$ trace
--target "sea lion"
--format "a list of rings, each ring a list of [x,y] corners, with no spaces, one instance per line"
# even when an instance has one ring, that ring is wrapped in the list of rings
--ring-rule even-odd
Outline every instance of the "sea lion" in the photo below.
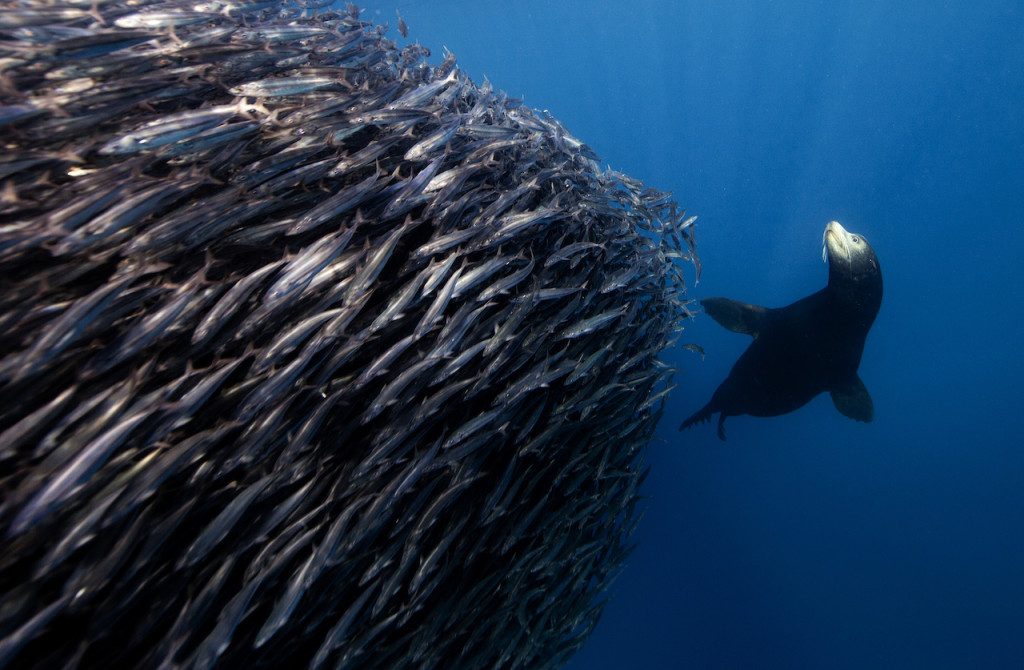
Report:
[[[879,262],[873,249],[863,236],[849,232],[834,220],[825,228],[823,256],[827,254],[829,277],[826,288],[785,307],[768,308],[719,297],[701,300],[706,313],[730,330],[751,335],[754,339],[707,405],[684,421],[679,430],[710,419],[715,412],[719,413],[718,436],[725,441],[724,424],[726,417],[746,414],[764,417],[781,415],[798,409],[820,393],[829,391],[838,411],[853,419],[869,423],[873,417],[873,402],[857,372],[867,334],[878,313],[882,296],[882,280]]]

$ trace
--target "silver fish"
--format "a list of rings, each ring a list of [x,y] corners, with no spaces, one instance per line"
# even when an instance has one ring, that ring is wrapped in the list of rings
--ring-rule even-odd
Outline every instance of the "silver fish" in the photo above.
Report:
[[[674,367],[657,360],[693,315],[683,281],[695,256],[692,219],[663,191],[597,165],[593,151],[553,117],[463,74],[448,51],[435,63],[420,43],[395,44],[354,5],[328,7],[324,0],[63,0],[12,5],[1,18],[3,79],[13,96],[0,111],[5,140],[0,238],[0,435],[7,542],[0,568],[0,664],[129,667],[559,667],[582,644],[601,612],[599,598],[627,554],[638,516],[645,448],[671,394]]]

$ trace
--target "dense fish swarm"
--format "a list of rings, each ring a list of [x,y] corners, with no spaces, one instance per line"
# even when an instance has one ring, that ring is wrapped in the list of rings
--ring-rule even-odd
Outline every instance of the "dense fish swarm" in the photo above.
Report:
[[[629,551],[644,456],[673,372],[656,358],[677,337],[687,313],[682,270],[693,258],[691,225],[668,195],[597,166],[593,153],[555,120],[462,75],[450,55],[433,68],[418,44],[399,49],[354,8],[312,15],[329,3],[218,0],[177,2],[7,2],[0,11],[0,534],[0,667],[73,668],[183,667],[540,668],[560,666],[582,644],[600,616],[604,592]]]

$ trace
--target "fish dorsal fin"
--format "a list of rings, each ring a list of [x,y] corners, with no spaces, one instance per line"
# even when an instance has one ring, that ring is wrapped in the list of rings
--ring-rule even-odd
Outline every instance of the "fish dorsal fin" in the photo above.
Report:
[[[712,297],[700,301],[704,311],[722,326],[734,332],[748,334],[755,338],[763,331],[768,310],[761,306],[744,303],[730,299],[718,297]]]
[[[865,422],[871,422],[873,418],[873,402],[865,386],[860,378],[855,373],[850,379],[831,390],[831,397],[837,409],[844,415],[855,420]]]

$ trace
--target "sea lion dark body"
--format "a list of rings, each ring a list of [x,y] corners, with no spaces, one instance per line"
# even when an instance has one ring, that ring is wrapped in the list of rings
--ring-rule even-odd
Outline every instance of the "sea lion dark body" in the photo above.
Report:
[[[824,289],[782,308],[767,308],[718,297],[700,301],[706,313],[730,330],[751,335],[754,339],[706,406],[683,422],[680,431],[719,413],[718,436],[725,441],[724,424],[726,417],[746,414],[763,417],[781,415],[798,409],[822,392],[829,391],[838,410],[850,418],[869,423],[873,417],[873,403],[857,372],[867,334],[878,312],[882,295],[881,271],[874,251],[862,236],[849,233],[835,221],[826,227],[825,240],[829,262],[829,283]]]

